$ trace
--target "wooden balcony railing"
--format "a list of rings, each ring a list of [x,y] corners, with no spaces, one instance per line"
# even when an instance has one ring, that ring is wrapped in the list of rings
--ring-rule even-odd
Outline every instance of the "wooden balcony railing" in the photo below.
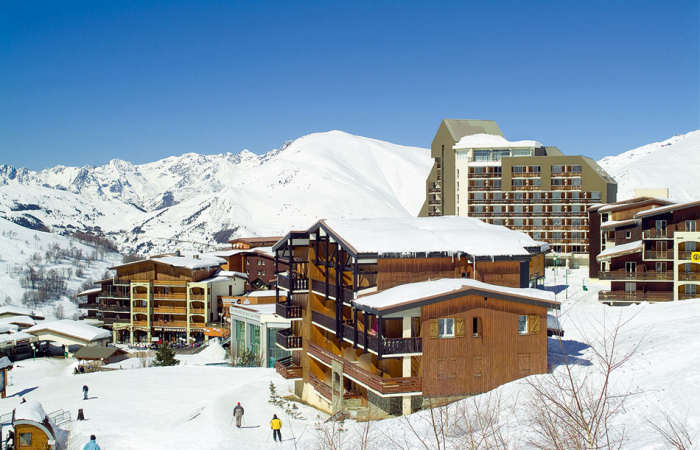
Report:
[[[683,300],[700,298],[700,293],[693,294],[689,294],[681,293],[678,296],[679,300]]]
[[[299,365],[294,365],[292,357],[288,355],[288,357],[283,358],[276,361],[275,366],[276,371],[286,379],[302,379],[302,369]]]
[[[135,293],[130,296],[134,299],[148,299],[148,294],[146,293]]]
[[[674,256],[672,251],[666,250],[668,251],[658,251],[648,250],[644,252],[643,258],[649,260],[672,260]]]
[[[180,328],[186,328],[188,322],[184,321],[153,321],[152,324],[153,327],[159,327]]]
[[[541,172],[512,172],[511,178],[532,178],[541,177]]]
[[[286,329],[278,330],[276,333],[276,343],[284,349],[289,350],[301,350],[302,346],[302,336],[295,336],[292,331],[290,327]]]
[[[163,314],[186,314],[187,312],[187,308],[185,307],[155,307],[153,311],[154,313]]]
[[[148,325],[148,321],[133,321],[133,326],[138,327],[147,327]]]
[[[666,301],[673,300],[673,293],[666,291],[659,291],[657,292],[653,291],[629,293],[622,291],[600,291],[598,296],[599,301],[618,301],[635,302],[648,301],[652,302],[659,301]]]
[[[628,272],[624,270],[613,270],[615,271],[599,272],[599,279],[604,280],[638,280],[642,281],[647,280],[667,280],[672,281],[674,277],[674,271],[658,272],[654,271],[640,272]]]
[[[129,312],[130,310],[131,309],[127,306],[115,305],[104,305],[100,304],[99,306],[99,310],[101,311],[108,312]]]
[[[333,332],[337,331],[336,330],[336,319],[320,312],[313,309],[312,314],[312,322],[313,322]]]
[[[381,355],[385,356],[403,354],[418,354],[422,353],[422,337],[413,337],[411,338],[385,338],[381,339],[382,347]],[[369,350],[379,353],[378,347],[379,345],[379,338],[374,334],[367,333],[367,345],[365,345],[365,336],[363,331],[358,330],[358,345]],[[344,324],[344,337],[352,341],[354,340],[354,328],[352,324]]]
[[[406,377],[384,378],[359,367],[358,365],[328,351],[312,343],[308,343],[308,354],[315,358],[330,366],[333,360],[343,364],[343,374],[368,388],[385,395],[407,393],[420,393],[422,390],[422,379],[419,377]]]
[[[153,296],[154,299],[171,299],[184,300],[188,297],[186,297],[186,293],[154,293]]]
[[[327,385],[316,377],[313,373],[309,373],[309,382],[314,388],[318,393],[330,401],[332,400],[332,391],[331,387]]]
[[[302,309],[300,305],[295,305],[290,301],[285,302],[278,302],[276,305],[276,313],[282,317],[286,319],[302,319]]]
[[[190,328],[199,329],[203,329],[206,327],[206,323],[202,322],[190,322]]]
[[[124,291],[119,290],[121,291],[104,291],[99,293],[98,297],[107,298],[122,298],[127,299],[131,296],[130,295],[128,290],[122,290]]]
[[[97,303],[78,303],[78,308],[81,309],[99,309],[99,304]]]
[[[440,193],[442,191],[441,188],[429,188],[428,191],[430,193]]]
[[[315,292],[333,299],[336,299],[336,285],[330,283],[326,284],[325,281],[311,279],[312,284],[311,289]],[[350,289],[342,288],[341,290],[342,300],[346,302],[351,302],[354,298],[354,292]]]
[[[132,312],[137,313],[148,313],[148,308],[146,307],[133,307],[132,310]]]
[[[643,230],[643,239],[672,239],[674,236],[674,230],[670,229],[661,230],[653,229]]]
[[[700,252],[700,250],[696,251],[679,251],[678,254],[678,259],[681,260],[693,261],[692,256],[693,253],[697,253]]]
[[[294,277],[294,279],[290,279],[290,277],[282,274],[278,274],[277,279],[278,285],[279,287],[289,291],[290,290],[294,292],[301,291],[308,291],[308,278],[304,277]]]
[[[192,300],[205,300],[205,296],[202,294],[190,294],[189,299]]]
[[[205,314],[205,309],[203,308],[190,308],[190,314]]]

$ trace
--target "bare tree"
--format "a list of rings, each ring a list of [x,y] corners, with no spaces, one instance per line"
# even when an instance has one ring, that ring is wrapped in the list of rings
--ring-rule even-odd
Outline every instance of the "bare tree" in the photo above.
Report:
[[[694,447],[692,442],[695,438],[688,429],[687,418],[680,419],[669,410],[662,410],[663,421],[660,423],[656,420],[647,419],[646,421],[658,435],[662,441],[669,449],[682,450],[690,450]]]
[[[343,420],[337,421],[333,420],[322,422],[319,417],[315,427],[315,431],[314,450],[342,450],[348,443],[347,427],[345,428]]]
[[[620,317],[610,325],[606,316],[598,326],[589,327],[583,342],[589,346],[593,365],[586,367],[578,366],[568,354],[562,340],[557,341],[562,354],[562,370],[555,371],[551,374],[524,379],[531,389],[529,405],[529,419],[534,435],[528,439],[528,444],[534,448],[552,450],[619,449],[627,439],[624,424],[616,423],[615,419],[624,409],[625,402],[632,396],[639,393],[628,386],[621,388],[613,383],[612,379],[615,372],[630,361],[638,350],[644,338],[638,339],[625,351],[619,349],[624,340],[622,331],[634,317],[624,322]],[[592,330],[600,330],[597,334]]]

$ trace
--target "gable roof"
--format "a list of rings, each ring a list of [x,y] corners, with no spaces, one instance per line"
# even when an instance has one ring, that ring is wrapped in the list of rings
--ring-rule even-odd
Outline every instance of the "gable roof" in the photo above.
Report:
[[[116,347],[94,347],[82,346],[78,351],[73,354],[76,359],[88,359],[92,360],[103,359],[107,359],[112,356],[116,354],[124,354],[128,352]]]
[[[455,142],[456,143],[464,136],[476,134],[486,134],[503,136],[503,134],[496,122],[492,120],[478,120],[456,119],[443,119],[442,123],[443,123]]]
[[[529,288],[515,288],[499,286],[481,282],[476,280],[463,278],[454,278],[405,284],[377,293],[355,299],[353,303],[356,308],[373,314],[384,315],[408,309],[470,295],[475,295],[556,309],[560,309],[560,303],[556,301],[552,292]]]

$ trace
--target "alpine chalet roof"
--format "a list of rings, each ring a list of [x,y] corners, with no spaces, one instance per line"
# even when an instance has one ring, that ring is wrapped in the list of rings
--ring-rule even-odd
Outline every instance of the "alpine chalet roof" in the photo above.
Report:
[[[203,254],[182,255],[180,256],[171,255],[157,256],[149,259],[130,262],[109,268],[110,270],[137,264],[146,263],[150,262],[151,263],[161,264],[190,269],[197,269],[217,267],[227,262],[226,260],[217,256],[210,254],[203,253]]]
[[[56,321],[44,322],[34,326],[26,330],[26,333],[37,335],[43,332],[50,332],[72,337],[89,342],[110,338],[112,335],[111,331],[99,328],[74,320],[65,319]]]
[[[642,251],[642,242],[643,241],[639,240],[628,243],[614,246],[606,249],[597,255],[596,259],[598,260],[610,258],[614,256],[622,256],[626,254],[630,254]]]
[[[355,307],[368,312],[382,315],[444,300],[471,295],[477,295],[542,306],[555,309],[560,309],[560,303],[556,301],[553,292],[529,288],[513,288],[494,285],[467,278],[454,278],[405,284],[394,287],[376,294],[367,295],[354,300]]]
[[[469,217],[442,216],[444,217],[419,217],[379,219],[332,219],[322,220],[318,223],[324,226],[357,254],[406,254],[441,253],[453,255],[463,254],[475,257],[519,256],[527,256],[531,254],[528,248],[538,252],[549,248],[546,244],[534,241],[529,235],[500,226],[487,224],[478,219]]]
[[[82,346],[78,351],[74,353],[74,358],[79,359],[90,360],[107,359],[111,357],[117,353],[126,353],[126,351],[116,347],[94,347]]]
[[[635,217],[644,217],[668,212],[672,212],[676,210],[688,208],[689,207],[700,206],[700,201],[693,201],[690,202],[674,204],[662,207],[659,207],[639,212],[635,214]]]

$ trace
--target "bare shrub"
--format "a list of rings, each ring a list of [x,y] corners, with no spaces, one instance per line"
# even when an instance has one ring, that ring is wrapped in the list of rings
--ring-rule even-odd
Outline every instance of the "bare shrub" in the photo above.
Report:
[[[694,447],[692,442],[695,438],[688,429],[687,418],[681,420],[674,414],[667,410],[663,410],[663,421],[660,423],[655,420],[647,419],[647,423],[652,427],[667,448],[678,450],[690,450]]]

